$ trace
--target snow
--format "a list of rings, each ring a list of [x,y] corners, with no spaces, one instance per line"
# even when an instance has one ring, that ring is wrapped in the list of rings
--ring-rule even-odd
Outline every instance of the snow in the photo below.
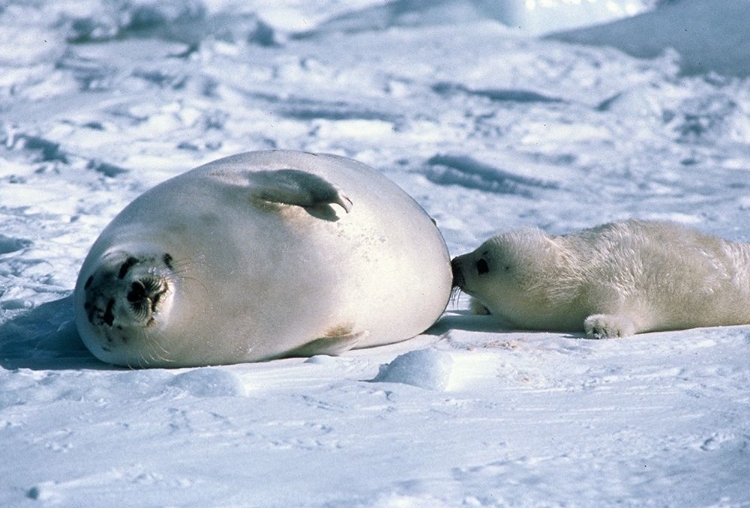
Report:
[[[746,0],[635,2],[568,2],[576,24],[609,23],[595,26],[558,25],[529,6],[565,9],[566,2],[403,1],[158,1],[154,0],[0,2],[0,447],[0,506],[143,506],[384,507],[499,506],[750,506],[750,325],[647,334],[621,340],[589,341],[578,335],[505,330],[488,316],[469,316],[465,297],[455,298],[438,324],[409,342],[342,355],[197,369],[132,371],[101,364],[82,346],[72,322],[71,292],[83,258],[99,232],[131,199],[162,180],[205,162],[242,151],[279,148],[338,153],[370,164],[401,185],[436,219],[453,256],[471,250],[496,231],[531,225],[555,234],[627,217],[672,219],[727,238],[750,241],[750,85],[748,74],[750,3]],[[602,4],[621,9],[603,14]]]

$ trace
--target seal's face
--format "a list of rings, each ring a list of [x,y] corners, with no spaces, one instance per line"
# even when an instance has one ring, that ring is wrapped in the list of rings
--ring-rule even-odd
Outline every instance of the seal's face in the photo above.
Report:
[[[532,230],[521,230],[498,235],[488,240],[474,251],[455,258],[451,262],[454,286],[479,300],[495,314],[506,316],[517,308],[522,308],[538,296],[538,289],[544,285],[545,273],[549,273],[545,267],[551,257],[551,245],[548,238],[543,233]]]
[[[172,285],[173,260],[171,254],[143,255],[135,254],[124,251],[117,251],[106,254],[83,282],[83,297],[79,299],[78,320],[85,321],[83,329],[87,331],[82,337],[88,346],[92,342],[96,343],[96,348],[106,357],[108,353],[117,354],[116,350],[128,342],[160,328],[164,324],[166,315],[172,300],[174,289]]]
[[[506,240],[501,237],[495,237],[486,242],[473,252],[454,258],[451,263],[453,274],[453,280],[454,286],[459,288],[468,294],[474,296],[501,291],[503,286],[511,283],[517,272],[516,259]]]

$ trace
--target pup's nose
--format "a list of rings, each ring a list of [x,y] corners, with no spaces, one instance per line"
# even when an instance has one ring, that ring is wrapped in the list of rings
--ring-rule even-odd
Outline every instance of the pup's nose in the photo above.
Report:
[[[460,264],[456,258],[451,259],[451,267],[453,278],[452,283],[454,287],[463,285],[464,279],[462,272]]]

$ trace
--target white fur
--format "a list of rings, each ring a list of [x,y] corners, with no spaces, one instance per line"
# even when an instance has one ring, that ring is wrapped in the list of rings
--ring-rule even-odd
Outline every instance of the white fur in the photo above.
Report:
[[[475,298],[492,313],[520,328],[562,331],[584,331],[591,338],[616,337],[651,331],[750,323],[750,246],[726,241],[670,222],[630,220],[601,226],[562,236],[549,236],[538,230],[519,230],[494,236],[473,252],[458,257],[453,261],[454,280],[461,289]]]

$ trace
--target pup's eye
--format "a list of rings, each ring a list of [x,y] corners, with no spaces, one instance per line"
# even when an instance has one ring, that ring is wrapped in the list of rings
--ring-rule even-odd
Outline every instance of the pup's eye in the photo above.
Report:
[[[488,264],[486,260],[482,258],[478,260],[476,264],[477,270],[479,275],[481,275],[485,274],[489,272],[489,268]]]

